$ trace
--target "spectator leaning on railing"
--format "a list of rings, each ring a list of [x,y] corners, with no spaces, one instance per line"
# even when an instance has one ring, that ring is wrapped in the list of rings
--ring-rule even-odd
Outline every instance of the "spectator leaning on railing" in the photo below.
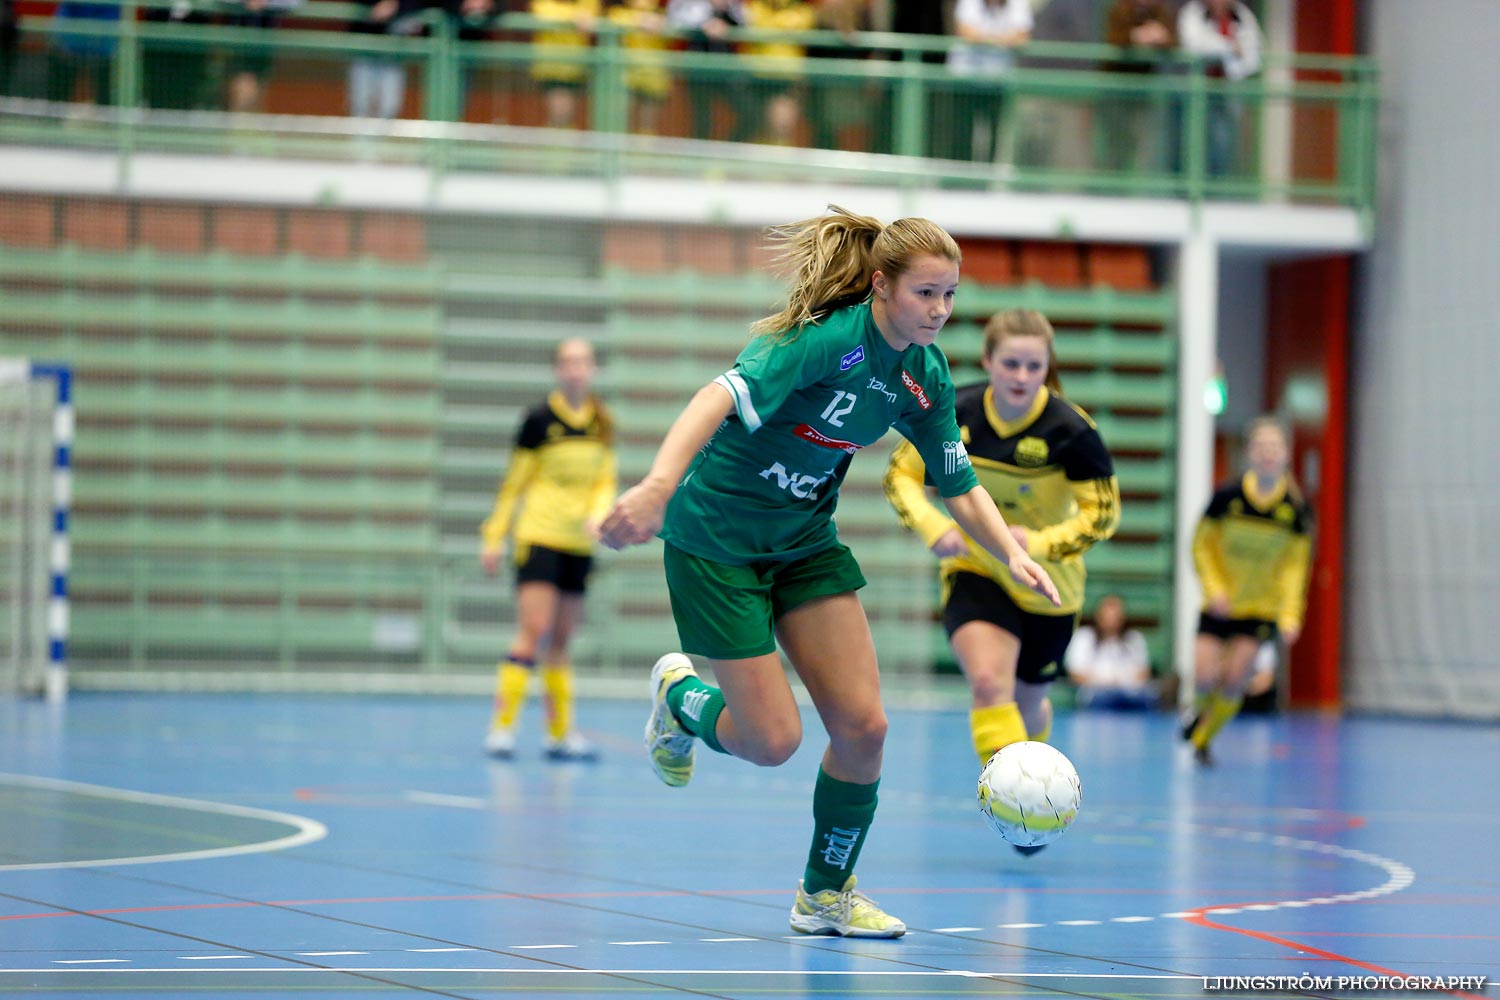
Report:
[[[634,131],[648,135],[659,134],[661,111],[670,92],[671,80],[663,53],[670,49],[671,43],[662,33],[665,22],[658,0],[609,0],[606,16],[613,23],[626,30],[621,41],[627,56],[625,83],[634,111]]]
[[[727,78],[692,69],[686,74],[686,90],[691,109],[693,137],[701,139],[714,138],[713,120],[716,98],[724,98],[735,120],[729,135],[730,141],[750,141],[754,127],[754,107],[745,80],[737,75]],[[687,41],[687,51],[726,54],[734,51],[727,37],[730,30],[747,25],[748,17],[741,0],[669,0],[666,13],[669,25],[690,32]]]
[[[264,88],[274,57],[273,48],[256,46],[236,49],[231,55],[228,68],[228,90],[226,102],[228,110],[238,112],[257,111],[261,109]],[[274,27],[282,13],[301,5],[301,0],[232,0],[228,5],[235,10],[227,20],[231,26],[267,29]]]
[[[383,55],[361,55],[351,60],[348,75],[348,99],[349,113],[352,117],[390,119],[399,116],[404,101],[406,82],[406,67],[399,58]],[[423,29],[421,0],[357,0],[364,8],[364,17],[350,23],[350,32],[371,35],[416,35]]]
[[[953,96],[947,120],[950,131],[946,150],[939,151],[947,159],[994,163],[998,151],[1005,98],[1003,78],[1013,70],[1015,59],[1013,49],[1030,41],[1033,18],[1030,0],[959,0],[954,11],[954,33],[962,40],[949,51],[948,64],[952,72],[966,79]],[[985,133],[976,140],[976,127],[982,127]]]
[[[531,68],[531,75],[542,91],[547,127],[569,129],[577,127],[580,95],[588,85],[589,65],[567,56],[584,53],[591,46],[592,21],[601,15],[599,0],[531,0],[530,12],[533,16],[557,24],[535,34],[532,42],[538,55]]]
[[[870,122],[870,107],[879,107],[879,100],[866,102],[863,85],[816,78],[809,80],[806,92],[807,113],[811,130],[811,144],[818,149],[840,149],[840,129],[843,124],[856,122],[862,126],[873,125],[876,131],[888,130],[888,123],[883,121]],[[844,36],[844,44],[810,46],[807,53],[810,58],[851,60],[867,58],[870,52],[855,46],[853,39],[855,32],[872,30],[869,0],[821,0],[817,5],[817,28],[837,32]]]
[[[47,60],[47,96],[50,101],[67,102],[74,100],[79,75],[89,82],[91,101],[104,105],[113,104],[111,64],[117,45],[116,37],[63,32],[54,36]],[[82,3],[66,0],[56,7],[55,17],[59,27],[65,28],[68,22],[118,22],[120,15],[119,3]]]
[[[754,70],[754,87],[761,99],[759,128],[753,138],[776,145],[793,145],[800,114],[799,88],[803,75],[802,64],[807,52],[803,45],[789,41],[765,41],[747,44],[742,51],[747,55],[775,61],[773,68]],[[808,31],[816,28],[817,10],[808,0],[748,0],[747,9],[750,26],[769,30]]]
[[[1136,170],[1141,162],[1141,148],[1147,135],[1156,137],[1154,154],[1145,161],[1150,169],[1158,169],[1165,164],[1165,141],[1169,131],[1165,126],[1165,117],[1147,92],[1124,92],[1102,95],[1096,107],[1102,142],[1102,166],[1111,170]],[[1116,0],[1108,10],[1105,42],[1122,50],[1124,58],[1105,63],[1101,68],[1108,72],[1139,75],[1151,73],[1161,65],[1161,58],[1176,46],[1175,20],[1164,0]]]
[[[1238,81],[1254,76],[1261,70],[1261,48],[1260,29],[1250,8],[1238,0],[1189,0],[1179,12],[1177,26],[1179,41],[1183,52],[1206,60],[1206,71],[1210,77]],[[1244,106],[1239,99],[1218,93],[1210,93],[1207,106],[1207,171],[1210,176],[1223,176],[1236,164]]]
[[[19,31],[17,23],[17,17],[13,0],[0,0],[0,96],[14,96],[12,85],[18,42]]]

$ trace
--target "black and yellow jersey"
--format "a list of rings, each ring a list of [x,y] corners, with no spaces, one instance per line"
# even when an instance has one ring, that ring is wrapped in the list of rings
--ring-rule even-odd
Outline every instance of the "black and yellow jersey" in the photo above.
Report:
[[[589,48],[591,41],[589,35],[575,27],[579,22],[599,17],[601,12],[599,0],[531,0],[528,11],[538,19],[560,22],[557,27],[537,32],[532,39],[534,50],[539,56],[553,55],[553,59],[539,58],[532,66],[532,76],[542,83],[581,84],[587,82],[588,64],[584,61],[566,59],[577,51]]]
[[[1194,533],[1193,556],[1204,594],[1205,608],[1218,597],[1228,597],[1231,619],[1258,619],[1275,622],[1281,630],[1300,629],[1303,620],[1311,549],[1311,510],[1288,477],[1282,477],[1267,494],[1258,493],[1253,473],[1246,473],[1240,481],[1223,485],[1214,494]]]
[[[1062,604],[1058,607],[1013,579],[1006,567],[966,535],[969,553],[941,560],[944,583],[956,572],[973,572],[996,580],[1023,611],[1049,615],[1073,615],[1082,608],[1085,576],[1083,553],[1115,532],[1120,518],[1120,495],[1110,456],[1092,420],[1079,408],[1042,388],[1029,412],[1009,424],[999,417],[988,382],[959,389],[954,404],[962,438],[979,483],[991,495],[1008,523],[1028,529],[1028,554],[1043,566],[1056,584]],[[920,455],[906,442],[894,451],[885,479],[886,496],[904,523],[929,546],[957,524],[929,499],[923,484],[930,481]]]
[[[612,420],[602,404],[591,401],[574,410],[559,391],[551,392],[544,403],[527,412],[518,433],[509,471],[501,484],[493,511],[480,528],[485,551],[498,551],[511,533],[518,544],[532,544],[580,555],[590,554],[593,544],[586,523],[602,520],[612,506],[617,486],[616,459],[612,449]]]

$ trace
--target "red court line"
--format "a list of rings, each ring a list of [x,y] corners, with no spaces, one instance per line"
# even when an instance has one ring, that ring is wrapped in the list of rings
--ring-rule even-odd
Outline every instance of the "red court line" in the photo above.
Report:
[[[1333,961],[1342,962],[1381,975],[1404,979],[1416,978],[1411,975],[1295,941],[1272,934],[1220,923],[1209,919],[1205,914],[1207,910],[1225,907],[1202,907],[1187,912],[1191,915],[1184,918],[1185,922],[1205,928],[1232,932]],[[1461,991],[1444,990],[1448,995],[1474,1000],[1489,1000],[1481,996]],[[1256,904],[1233,904],[1239,907]]]

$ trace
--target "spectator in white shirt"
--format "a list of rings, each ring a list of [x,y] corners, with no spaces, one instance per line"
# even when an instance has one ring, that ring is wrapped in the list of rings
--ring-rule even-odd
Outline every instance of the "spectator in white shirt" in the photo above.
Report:
[[[947,141],[940,147],[940,154],[950,159],[991,163],[995,162],[1005,101],[1005,78],[1014,69],[1014,49],[1029,42],[1034,21],[1030,0],[958,0],[954,13],[954,33],[962,40],[949,51],[948,66],[952,73],[966,78],[953,94],[946,123]],[[982,126],[984,132],[976,137],[976,126]]]
[[[1157,703],[1157,694],[1151,679],[1150,656],[1143,636],[1138,630],[1125,628],[1127,619],[1123,599],[1113,593],[1101,598],[1095,608],[1092,623],[1077,630],[1067,650],[1065,664],[1069,677],[1078,687],[1079,707],[1130,710],[1153,708]]]
[[[1259,26],[1249,7],[1239,0],[1190,0],[1179,11],[1177,29],[1179,44],[1184,52],[1204,59],[1206,72],[1210,77],[1233,81],[1245,80],[1261,70],[1261,38]],[[1208,104],[1207,168],[1210,176],[1223,176],[1234,166],[1239,145],[1243,108],[1238,99],[1211,92]]]

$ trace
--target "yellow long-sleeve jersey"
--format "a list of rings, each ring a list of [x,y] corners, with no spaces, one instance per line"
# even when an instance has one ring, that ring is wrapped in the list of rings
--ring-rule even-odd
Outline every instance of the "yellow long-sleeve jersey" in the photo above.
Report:
[[[1311,510],[1289,479],[1283,476],[1267,494],[1257,492],[1254,474],[1248,473],[1238,482],[1226,484],[1216,491],[1194,533],[1193,556],[1204,594],[1205,608],[1219,597],[1228,597],[1231,618],[1274,621],[1282,630],[1300,629],[1305,611],[1306,591],[1311,554]]]
[[[958,389],[954,405],[963,440],[980,484],[990,493],[1008,523],[1028,529],[1028,554],[1045,568],[1060,592],[1060,608],[1013,579],[1007,568],[965,533],[969,552],[940,561],[945,586],[955,572],[977,573],[996,581],[1023,611],[1048,615],[1074,615],[1082,609],[1086,572],[1082,555],[1095,544],[1112,536],[1119,524],[1120,495],[1110,456],[1092,420],[1080,409],[1042,388],[1030,411],[1012,423],[999,418],[988,383]],[[905,526],[916,533],[928,547],[957,524],[930,499],[924,487],[927,472],[919,454],[904,441],[893,454],[885,478],[886,496]]]
[[[612,22],[630,29],[623,37],[623,45],[626,51],[625,81],[628,89],[637,95],[657,100],[665,100],[670,93],[671,81],[666,65],[664,54],[671,49],[671,40],[645,26],[657,16],[654,11],[645,11],[623,5],[610,8],[607,15]]]
[[[801,0],[749,0],[745,6],[749,25],[755,28],[776,29],[788,31],[808,31],[817,28],[817,10],[814,4]],[[745,44],[742,49],[743,54],[781,60],[784,64],[773,69],[760,71],[756,75],[792,76],[797,74],[806,51],[803,45],[786,41],[768,41]]]
[[[601,12],[599,0],[531,0],[529,11],[534,17],[572,24],[582,19],[598,17]],[[575,27],[561,27],[537,32],[533,38],[533,44],[540,55],[551,51],[558,55],[588,48],[591,43],[590,37]],[[587,80],[588,68],[587,63],[555,59],[541,59],[532,65],[532,77],[544,83],[581,84]]]
[[[485,551],[498,551],[511,533],[518,544],[532,544],[580,555],[588,555],[594,546],[586,524],[600,520],[609,512],[617,489],[617,467],[612,445],[612,419],[603,404],[593,400],[574,410],[560,392],[553,391],[545,402],[527,413],[518,433],[511,464],[500,486],[493,511],[479,529]]]

